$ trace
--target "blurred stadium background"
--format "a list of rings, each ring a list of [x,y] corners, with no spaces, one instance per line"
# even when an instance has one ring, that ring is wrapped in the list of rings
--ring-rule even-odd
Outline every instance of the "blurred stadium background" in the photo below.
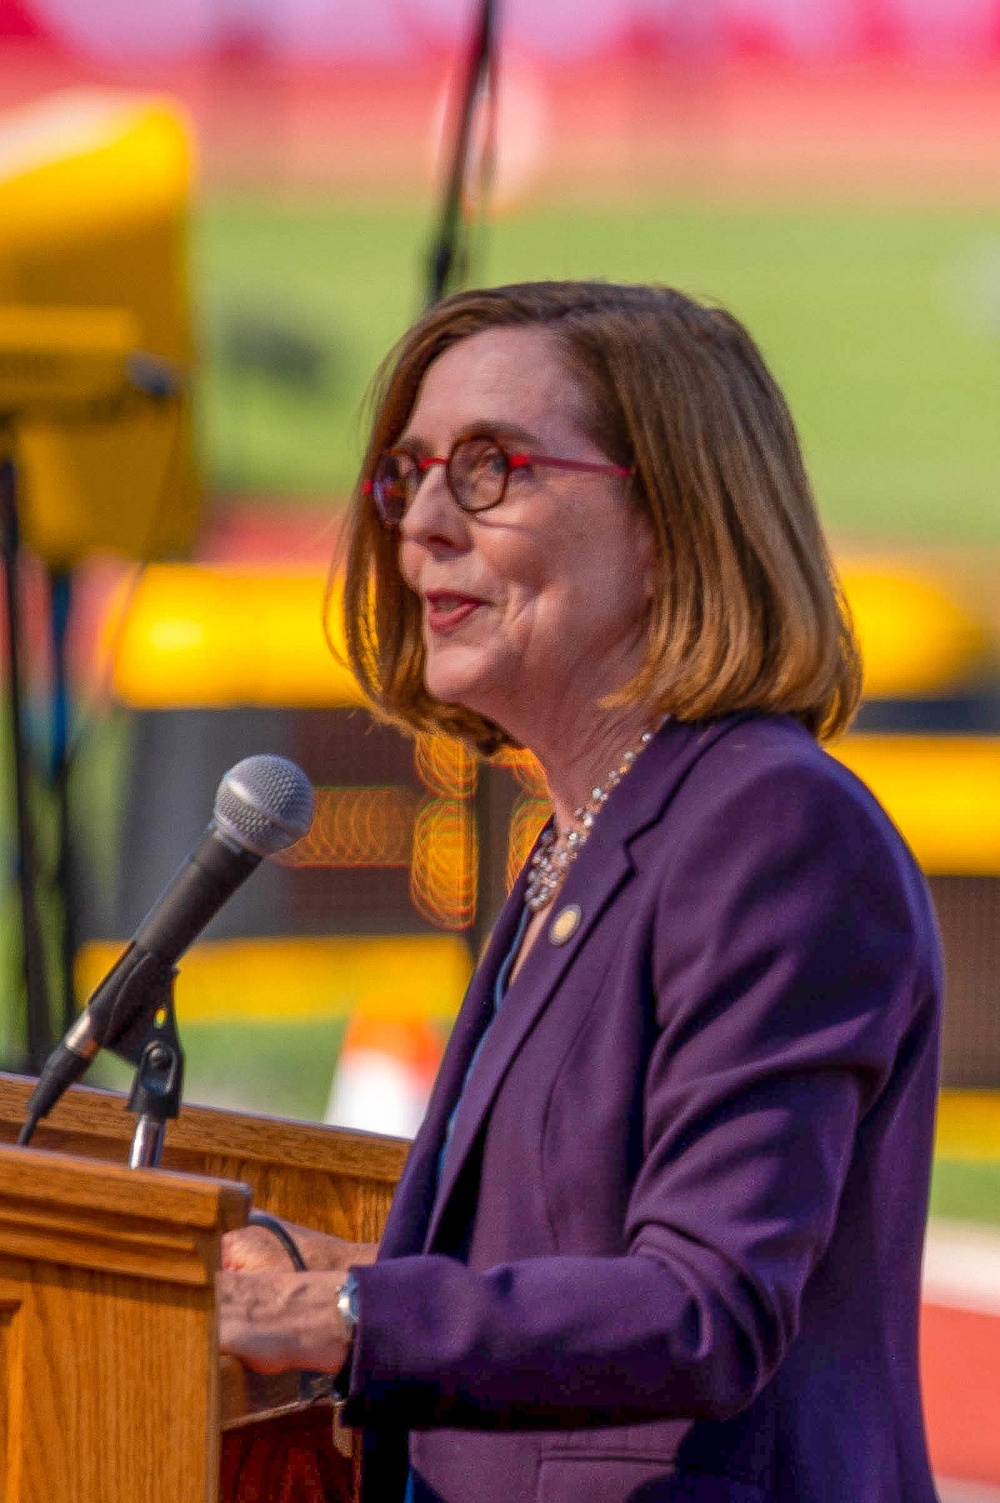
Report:
[[[221,773],[248,752],[278,750],[299,760],[319,789],[314,832],[235,897],[182,967],[177,1000],[191,1099],[304,1117],[348,1119],[391,1076],[397,1113],[370,1125],[409,1131],[478,948],[545,805],[529,762],[479,770],[455,747],[409,743],[368,723],[351,681],[326,652],[321,623],[324,580],[359,453],[364,389],[383,353],[422,306],[474,6],[462,0],[0,0],[0,418],[15,458],[24,547],[16,563],[26,774],[47,1017],[30,1019],[24,985],[14,793],[4,803],[8,879],[0,910],[0,1065],[23,1068],[86,996],[205,824]],[[836,750],[876,789],[924,863],[938,906],[948,966],[945,1060],[933,1209],[939,1231],[925,1331],[934,1456],[957,1501],[1000,1479],[994,1418],[1000,1401],[1000,1257],[990,1224],[1000,1222],[1000,603],[1000,0],[511,0],[502,13],[489,192],[472,214],[466,280],[579,275],[668,282],[729,304],[754,330],[789,396],[866,650],[866,700],[856,731]],[[144,395],[44,405],[30,383],[60,351],[97,390],[97,355],[129,385],[128,350],[141,348],[182,378],[167,392],[146,371]],[[122,1085],[128,1073],[101,1059],[92,1078]],[[951,1371],[976,1373],[956,1406]]]

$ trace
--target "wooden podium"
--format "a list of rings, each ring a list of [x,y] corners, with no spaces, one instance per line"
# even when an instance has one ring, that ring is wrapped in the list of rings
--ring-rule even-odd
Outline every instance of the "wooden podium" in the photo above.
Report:
[[[214,1292],[221,1234],[244,1223],[251,1205],[351,1240],[377,1240],[409,1145],[396,1139],[186,1105],[167,1130],[162,1169],[136,1171],[125,1166],[135,1120],[119,1094],[75,1087],[38,1127],[31,1148],[14,1147],[33,1081],[0,1073],[0,1503],[218,1503],[221,1435],[227,1429],[275,1414],[274,1425],[301,1407],[291,1379],[257,1380],[217,1352]]]

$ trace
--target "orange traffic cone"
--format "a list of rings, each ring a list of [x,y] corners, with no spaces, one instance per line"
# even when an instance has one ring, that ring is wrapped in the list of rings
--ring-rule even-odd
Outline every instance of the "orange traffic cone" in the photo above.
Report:
[[[444,1049],[440,1030],[427,1019],[394,1017],[374,1011],[357,1011],[348,1023],[333,1079],[324,1121],[329,1124],[413,1138],[423,1118]]]

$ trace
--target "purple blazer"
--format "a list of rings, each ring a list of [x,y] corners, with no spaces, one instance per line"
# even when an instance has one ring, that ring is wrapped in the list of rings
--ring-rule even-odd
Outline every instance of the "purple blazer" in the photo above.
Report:
[[[917,1385],[919,1284],[937,1078],[941,973],[936,927],[925,885],[904,843],[868,791],[791,719],[738,716],[696,725],[667,723],[608,802],[462,1083],[492,1011],[493,980],[517,925],[524,876],[506,904],[456,1023],[428,1111],[398,1188],[376,1265],[359,1271],[359,1318],[347,1418],[366,1427],[366,1498],[390,1503],[402,1495],[408,1437],[418,1499],[466,1503],[934,1503]],[[438,1174],[444,1132],[459,1096],[451,1141]]]

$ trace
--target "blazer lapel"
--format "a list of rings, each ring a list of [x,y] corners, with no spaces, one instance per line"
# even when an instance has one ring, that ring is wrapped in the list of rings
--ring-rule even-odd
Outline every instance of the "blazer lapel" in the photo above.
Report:
[[[523,1041],[550,1000],[559,981],[597,917],[629,871],[620,845],[614,865],[601,867],[594,880],[581,891],[585,870],[572,869],[556,901],[556,913],[576,902],[582,910],[576,933],[564,945],[553,944],[549,936],[551,923],[542,931],[487,1031],[458,1104],[452,1134],[444,1158],[437,1197],[424,1242],[424,1251],[431,1247],[448,1200],[504,1076]]]
[[[477,1046],[493,1015],[493,988],[497,971],[512,942],[519,922],[523,881],[518,881],[501,912],[482,957],[473,974],[448,1041],[424,1120],[410,1150],[395,1192],[380,1244],[380,1257],[400,1256],[419,1250],[438,1188],[439,1160],[447,1126]]]
[[[551,914],[485,1036],[463,1090],[457,1070],[450,1072],[446,1105],[442,1097],[443,1118],[433,1136],[437,1154],[458,1091],[461,1095],[423,1243],[426,1252],[432,1245],[449,1198],[509,1066],[601,914],[632,873],[629,842],[659,816],[688,771],[707,746],[746,717],[741,716],[704,724],[667,723],[612,795],[577,862],[571,868],[553,904]],[[516,928],[526,877],[523,871],[509,898],[492,943],[469,991],[479,1010],[492,1011],[492,992],[497,970],[512,941]],[[466,1070],[474,1050],[462,1053]],[[559,916],[571,933],[563,939]]]

